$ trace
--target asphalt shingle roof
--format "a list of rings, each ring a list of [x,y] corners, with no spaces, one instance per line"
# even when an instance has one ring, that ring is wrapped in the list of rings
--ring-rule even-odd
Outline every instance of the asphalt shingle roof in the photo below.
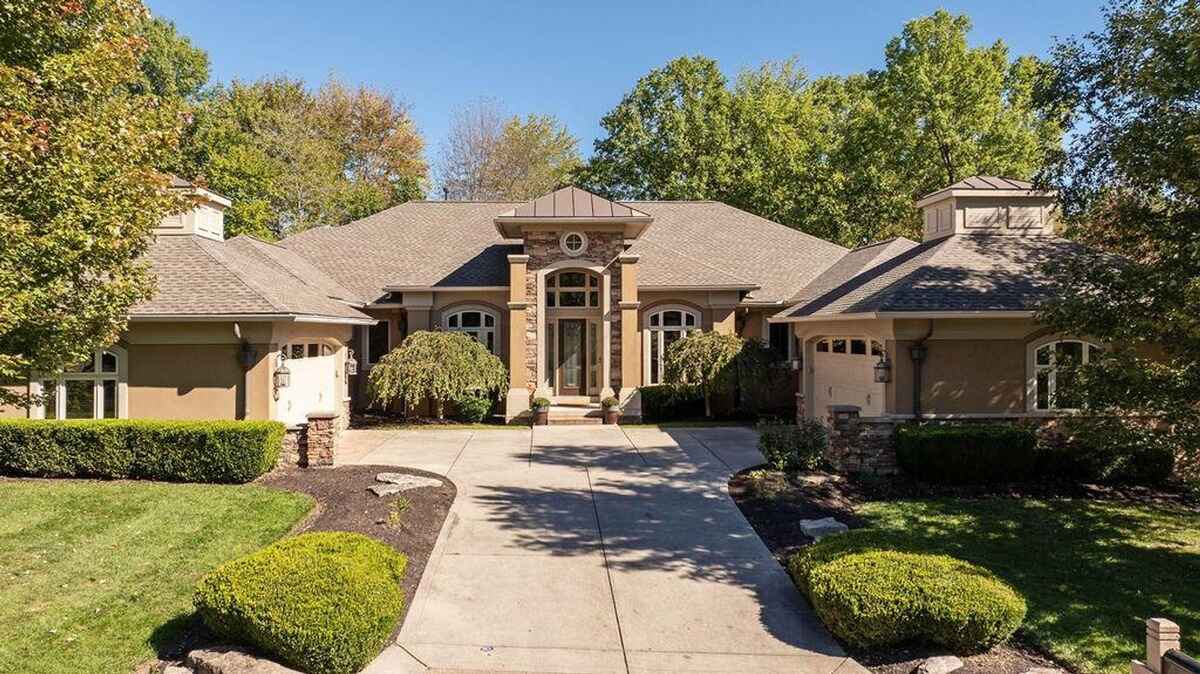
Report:
[[[815,288],[802,294],[795,305],[780,313],[778,317],[835,317],[840,314],[884,312],[958,311],[1025,311],[1033,309],[1053,291],[1043,267],[1048,261],[1081,252],[1078,244],[1050,236],[955,235],[916,245],[858,273],[832,288]]]
[[[136,317],[182,315],[261,314],[294,314],[347,319],[369,319],[345,301],[357,302],[349,290],[293,252],[243,235],[223,242],[193,235],[181,236],[162,236],[150,246],[147,257],[157,281],[157,289],[152,299],[134,307],[130,314]]]

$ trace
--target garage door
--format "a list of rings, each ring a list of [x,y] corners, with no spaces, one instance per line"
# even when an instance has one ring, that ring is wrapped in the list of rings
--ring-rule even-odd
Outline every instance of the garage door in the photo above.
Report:
[[[306,422],[308,413],[338,410],[336,353],[330,345],[316,343],[288,344],[284,349],[286,366],[290,372],[290,386],[280,389],[276,409],[278,420],[290,425]]]
[[[883,410],[884,384],[875,384],[873,369],[882,352],[881,343],[872,340],[846,337],[823,339],[817,343],[813,361],[813,414],[819,418],[827,417],[829,405],[855,405],[861,408],[861,416],[880,416]]]

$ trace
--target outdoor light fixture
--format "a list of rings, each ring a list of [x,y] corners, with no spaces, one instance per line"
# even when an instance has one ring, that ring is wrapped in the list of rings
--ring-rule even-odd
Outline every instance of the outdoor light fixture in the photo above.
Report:
[[[285,363],[286,358],[282,351],[279,355],[279,365],[273,374],[274,392],[274,397],[277,401],[279,397],[279,389],[290,387],[291,374]]]
[[[886,383],[890,381],[891,376],[891,365],[890,361],[885,354],[880,356],[879,360],[873,367],[875,383]]]
[[[912,360],[920,362],[924,360],[927,354],[927,348],[922,344],[917,344],[910,347],[910,353]]]
[[[347,357],[345,365],[346,376],[353,376],[358,374],[358,362],[355,357],[354,349],[347,349]]]

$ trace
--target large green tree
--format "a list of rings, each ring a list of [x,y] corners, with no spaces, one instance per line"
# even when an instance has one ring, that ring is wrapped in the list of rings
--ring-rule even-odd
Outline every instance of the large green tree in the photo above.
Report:
[[[577,140],[558,119],[550,115],[529,114],[525,118],[505,114],[498,103],[483,98],[458,112],[448,136],[443,144],[438,169],[439,177],[445,198],[465,200],[529,200],[564,185],[581,164]]]
[[[1003,42],[972,48],[966,40],[970,19],[940,11],[905,25],[901,34],[886,45],[884,69],[846,77],[809,78],[794,63],[770,64],[741,74],[732,87],[713,60],[698,56],[677,59],[643,77],[602,122],[607,135],[595,143],[595,154],[578,178],[590,188],[617,198],[658,199],[718,199],[813,234],[853,246],[895,234],[920,237],[920,219],[911,202],[918,197],[976,172],[1030,178],[1060,146],[1061,128],[1057,115],[1038,106],[1031,94],[1046,66],[1030,56],[1011,60]]]
[[[139,31],[148,15],[137,0],[104,0],[57,2],[13,0],[0,10],[0,242],[0,380],[24,380],[32,371],[53,372],[84,359],[95,349],[113,343],[124,328],[128,309],[151,293],[152,280],[139,258],[146,250],[152,229],[168,214],[184,207],[182,201],[170,193],[166,177],[155,169],[166,164],[177,146],[181,125],[180,111],[172,100],[149,93],[132,93],[143,76],[139,66],[148,44]],[[18,388],[0,388],[0,404],[27,403]]]
[[[279,77],[251,83],[235,82],[202,93],[194,111],[194,122],[187,133],[179,171],[203,180],[210,188],[231,198],[234,203],[226,215],[227,236],[244,233],[270,239],[318,225],[339,225],[420,196],[427,171],[423,155],[423,142],[405,106],[389,94],[367,87],[352,88],[336,80],[329,80],[314,94],[299,80]]]
[[[1200,9],[1195,2],[1144,0],[1133,3],[1115,3],[1106,8],[1104,29],[1058,44],[1055,57],[1057,76],[1045,93],[1051,101],[1069,112],[1066,121],[1078,131],[1066,154],[1047,171],[1046,182],[1060,187],[1066,235],[1088,246],[1088,252],[1055,262],[1051,270],[1059,289],[1056,300],[1044,307],[1039,318],[1064,333],[1092,336],[1111,344],[1108,355],[1084,377],[1087,403],[1094,408],[1162,414],[1180,430],[1180,437],[1194,459],[1200,449],[1200,267],[1200,39]]]
[[[206,52],[192,44],[188,38],[179,34],[173,22],[157,17],[148,17],[141,23],[138,33],[146,42],[140,62],[143,79],[134,85],[135,93],[149,92],[161,97],[189,99],[195,96],[207,82],[209,77],[209,60]]]

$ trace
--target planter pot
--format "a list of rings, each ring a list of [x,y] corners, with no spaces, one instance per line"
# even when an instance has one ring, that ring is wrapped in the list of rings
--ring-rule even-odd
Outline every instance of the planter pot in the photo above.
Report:
[[[544,426],[548,424],[548,419],[549,411],[547,408],[533,409],[533,421],[534,425]]]
[[[620,410],[607,408],[603,410],[603,422],[607,425],[614,425],[618,423],[619,411]]]

